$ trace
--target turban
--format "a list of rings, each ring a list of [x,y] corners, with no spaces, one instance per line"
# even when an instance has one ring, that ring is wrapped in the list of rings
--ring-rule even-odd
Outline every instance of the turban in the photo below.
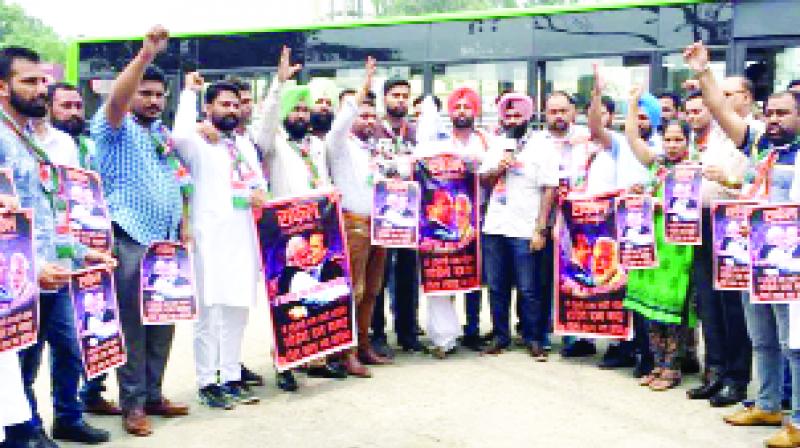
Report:
[[[460,87],[453,91],[448,98],[447,103],[448,114],[451,116],[456,105],[461,99],[466,99],[473,109],[475,116],[480,115],[481,105],[481,100],[478,94],[472,89],[468,87]]]
[[[524,120],[526,121],[530,119],[533,113],[533,102],[530,97],[524,94],[511,92],[511,93],[503,94],[498,103],[498,112],[500,119],[505,119],[505,113],[511,106],[520,111]]]
[[[640,109],[648,116],[652,128],[655,129],[659,127],[661,123],[661,107],[660,103],[656,97],[649,93],[643,93],[641,96],[638,104]]]
[[[312,104],[314,104],[321,99],[328,99],[334,107],[335,106],[338,98],[338,89],[334,81],[326,78],[315,78],[309,82],[308,87],[310,90],[310,96]]]
[[[280,117],[283,121],[297,105],[302,102],[310,107],[310,89],[306,86],[288,86],[283,89],[281,96],[280,111]]]

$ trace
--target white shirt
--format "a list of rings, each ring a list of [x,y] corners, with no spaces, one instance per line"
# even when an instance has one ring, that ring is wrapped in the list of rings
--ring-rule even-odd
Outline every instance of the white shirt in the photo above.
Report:
[[[370,182],[371,176],[371,148],[369,143],[360,140],[352,134],[351,129],[358,112],[358,108],[353,98],[347,98],[336,115],[330,131],[326,136],[325,141],[332,182],[342,195],[342,208],[347,211],[364,216],[368,216],[372,213],[373,199],[373,187]]]
[[[487,234],[529,239],[533,235],[538,217],[543,187],[558,187],[559,154],[551,147],[539,147],[528,144],[515,156],[514,166],[508,169],[503,179],[505,190],[504,194],[495,189],[491,192],[488,206],[483,225],[483,233]],[[488,153],[481,167],[481,172],[485,173],[496,168],[504,156],[507,145],[497,144]]]
[[[77,145],[72,137],[68,134],[55,128],[49,123],[44,124],[46,131],[44,135],[36,134],[36,139],[46,152],[52,163],[75,168],[80,168]]]
[[[224,140],[212,145],[197,133],[197,92],[183,91],[180,97],[172,135],[177,151],[191,171],[194,187],[192,198],[191,220],[196,252],[194,259],[197,293],[202,306],[221,305],[243,307],[249,307],[256,299],[261,280],[259,247],[254,224],[252,210],[235,208],[233,204],[232,159],[227,145]],[[255,172],[258,188],[267,190],[254,147],[247,137],[235,136],[234,145],[244,159],[243,164]]]
[[[276,79],[269,91],[263,110],[262,120],[258,129],[255,133],[256,139],[263,151],[264,162],[267,169],[271,193],[276,198],[309,194],[315,190],[312,186],[313,173],[311,169],[301,155],[290,142],[280,120],[279,107],[281,99],[281,94],[284,84]],[[317,189],[330,186],[331,182],[327,168],[326,153],[324,144],[320,139],[310,135],[302,142],[297,144],[298,148],[305,148],[309,150],[310,159],[317,171]]]
[[[737,180],[742,180],[748,165],[748,159],[727,136],[716,122],[712,122],[706,142],[706,150],[699,152],[699,161],[704,166],[716,166],[721,168],[726,175]],[[735,191],[727,188],[716,182],[709,180],[703,175],[701,189],[703,207],[709,207],[713,200],[735,198]],[[693,131],[690,141],[695,142],[696,136]]]

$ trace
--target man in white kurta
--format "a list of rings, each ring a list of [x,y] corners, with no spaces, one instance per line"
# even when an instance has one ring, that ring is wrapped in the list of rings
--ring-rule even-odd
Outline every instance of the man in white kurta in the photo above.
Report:
[[[266,197],[266,186],[254,147],[247,139],[232,132],[239,117],[239,99],[236,87],[228,83],[211,84],[206,93],[205,109],[211,123],[221,135],[216,143],[207,142],[197,131],[197,97],[203,82],[197,73],[189,73],[187,77],[187,89],[181,93],[172,136],[179,153],[191,171],[195,187],[191,203],[191,224],[195,247],[195,271],[200,310],[194,341],[197,377],[202,401],[211,407],[229,408],[238,403],[252,403],[254,398],[241,381],[241,348],[243,332],[247,322],[249,307],[255,302],[261,282],[258,244],[252,209],[262,205]],[[216,372],[219,371],[221,384],[217,384]]]

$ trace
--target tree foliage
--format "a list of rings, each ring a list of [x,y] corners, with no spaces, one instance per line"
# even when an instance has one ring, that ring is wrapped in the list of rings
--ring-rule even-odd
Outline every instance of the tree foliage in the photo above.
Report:
[[[45,61],[64,64],[66,55],[66,44],[55,32],[52,28],[46,25],[38,19],[27,15],[19,5],[11,4],[4,0],[0,0],[0,47],[13,45],[26,47],[37,51]]]

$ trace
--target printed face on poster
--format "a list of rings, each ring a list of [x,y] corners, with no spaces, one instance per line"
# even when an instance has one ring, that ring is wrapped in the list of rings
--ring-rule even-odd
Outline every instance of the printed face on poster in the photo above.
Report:
[[[141,262],[141,306],[143,324],[167,324],[182,321],[193,321],[197,319],[198,307],[195,291],[193,267],[189,250],[183,244],[174,242],[154,242],[148,249]]]
[[[751,274],[750,270],[749,229],[749,216],[751,207],[758,205],[758,202],[752,201],[726,200],[728,201],[713,201],[711,208],[712,224],[713,254],[712,258],[714,277],[714,287],[718,290],[749,290],[749,285]]]
[[[419,223],[420,191],[417,182],[392,180],[380,180],[375,183],[371,229],[373,245],[396,248],[412,248],[417,246],[419,235]]]
[[[347,252],[338,195],[332,192],[318,195],[289,198],[271,202],[264,209],[258,224],[259,238],[273,326],[275,347],[274,354],[276,368],[281,371],[353,346],[355,342],[354,319]]]
[[[702,199],[701,195],[702,175],[701,165],[696,164],[682,164],[674,167],[668,172],[664,184],[664,228],[665,241],[672,244],[697,245],[702,244],[702,227],[701,223],[702,217]]]
[[[654,206],[652,197],[641,195],[626,195],[616,199],[616,233],[619,246],[619,256],[620,262],[626,269],[645,269],[658,267],[657,249],[654,231]]]
[[[752,207],[750,218],[750,251],[751,269],[750,290],[752,303],[792,303],[800,300],[800,222],[800,205],[787,204],[783,205],[768,205]]]
[[[58,166],[62,184],[62,191],[61,195],[66,205],[66,219],[71,233],[86,246],[106,252],[110,251],[113,244],[111,221],[106,202],[103,196],[100,178],[96,172],[63,166]]]
[[[39,291],[34,263],[32,210],[24,209],[19,211],[0,213],[0,352],[15,350],[27,347],[36,343],[38,330],[38,297]]]

